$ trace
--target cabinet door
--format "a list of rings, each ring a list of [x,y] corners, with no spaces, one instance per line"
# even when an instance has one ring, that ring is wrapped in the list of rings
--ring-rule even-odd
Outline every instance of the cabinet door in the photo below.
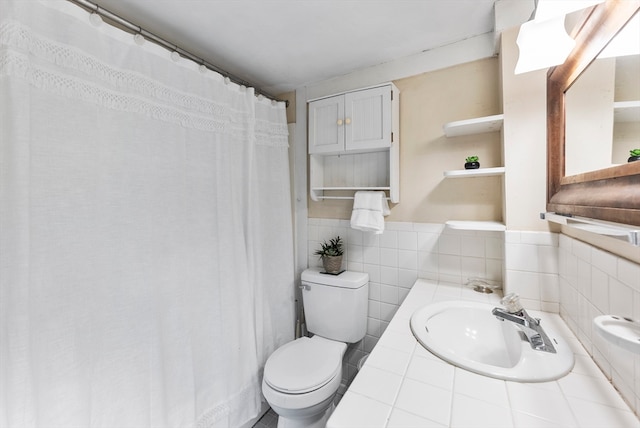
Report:
[[[309,103],[309,154],[324,154],[341,152],[345,150],[344,117],[344,95],[337,96],[313,101]]]
[[[367,151],[391,147],[392,130],[391,125],[392,116],[391,111],[391,86],[385,86],[345,94],[345,147],[347,151]]]

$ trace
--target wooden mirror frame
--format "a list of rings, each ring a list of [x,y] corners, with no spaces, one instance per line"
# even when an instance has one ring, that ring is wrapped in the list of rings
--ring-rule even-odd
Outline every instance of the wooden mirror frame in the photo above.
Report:
[[[572,37],[576,40],[576,45],[564,64],[555,67],[549,70],[547,77],[547,211],[565,215],[573,215],[620,223],[640,226],[640,161],[571,176],[565,176],[565,93],[579,76],[618,32],[640,9],[640,0],[609,0],[585,11],[572,33]]]

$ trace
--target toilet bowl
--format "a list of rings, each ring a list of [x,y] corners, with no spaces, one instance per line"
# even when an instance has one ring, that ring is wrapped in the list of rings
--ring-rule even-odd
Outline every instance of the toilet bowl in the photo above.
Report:
[[[323,428],[334,407],[334,399],[342,378],[342,359],[347,347],[345,343],[314,336],[313,338],[303,337],[281,347],[272,354],[265,367],[262,388],[263,393],[273,410],[279,415],[278,428],[314,427]]]

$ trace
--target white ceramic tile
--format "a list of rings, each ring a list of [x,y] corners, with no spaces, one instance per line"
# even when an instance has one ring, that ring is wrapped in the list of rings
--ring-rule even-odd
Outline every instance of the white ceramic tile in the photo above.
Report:
[[[362,246],[349,244],[347,249],[348,261],[351,262],[355,262],[362,263],[364,260],[364,251]]]
[[[390,322],[398,308],[398,304],[392,304],[381,302],[380,305],[380,320]]]
[[[413,270],[417,270],[418,264],[417,259],[418,261],[418,252],[414,250],[398,250],[398,261],[397,265],[399,268]]]
[[[381,324],[380,320],[369,317],[367,319],[367,326],[366,333],[371,336],[378,337],[382,336],[381,335],[380,330],[380,324]]]
[[[533,272],[538,272],[538,247],[533,245],[517,244],[507,243],[505,246],[505,263],[506,269]]]
[[[612,254],[592,246],[591,257],[591,261],[592,265],[603,271],[610,276],[617,276],[617,257]]]
[[[559,239],[558,234],[554,233],[547,232],[527,231],[521,231],[521,243],[527,244],[531,244],[541,246],[549,246],[558,247],[559,243]]]
[[[469,236],[462,239],[460,251],[460,255],[464,256],[473,257],[485,257],[485,238],[481,236]]]
[[[398,271],[398,286],[403,288],[407,288],[407,289],[411,288],[417,279],[417,270],[415,269],[411,270],[399,268]]]
[[[414,229],[414,223],[410,222],[386,222],[387,227],[389,230],[402,231],[413,231]]]
[[[404,375],[408,366],[411,355],[409,352],[405,352],[395,349],[380,345],[381,346],[376,346],[369,356],[366,361],[366,365],[390,372],[399,375]]]
[[[396,267],[380,266],[380,282],[384,284],[396,286],[398,285],[398,268]]]
[[[379,246],[382,248],[387,248],[398,249],[398,232],[394,230],[386,230],[380,237]]]
[[[391,286],[383,284],[380,287],[380,302],[387,303],[397,305],[398,303],[398,286]],[[391,320],[386,320],[389,321]]]
[[[373,282],[379,283],[380,281],[380,266],[377,264],[368,264],[364,263],[363,266],[363,272],[369,273],[368,274],[370,283]]]
[[[608,282],[609,278],[607,274],[601,270],[593,266],[591,270],[591,300],[602,313],[609,313],[609,299]]]
[[[618,257],[618,264],[617,279],[636,290],[636,291],[640,291],[640,265],[624,259]]]
[[[403,250],[418,251],[418,236],[417,232],[411,231],[398,231],[398,248]]]
[[[417,232],[432,233],[439,234],[445,229],[445,225],[441,223],[413,223],[413,229]]]
[[[509,428],[513,427],[511,413],[510,409],[492,404],[469,397],[468,396],[456,393],[453,398],[453,402],[450,427],[455,428]]]
[[[386,404],[392,405],[395,401],[398,391],[402,382],[402,376],[394,373],[376,368],[366,364],[360,371],[349,387],[349,391],[357,393]]]
[[[378,301],[369,300],[368,305],[368,316],[373,318],[380,319],[380,302]]]
[[[400,389],[395,407],[431,420],[444,425],[449,425],[451,404],[452,396],[452,392],[430,385],[426,384],[410,379],[405,379]]]
[[[411,360],[406,373],[406,377],[448,390],[453,390],[454,371],[454,367],[451,365],[441,360],[439,361],[429,358],[423,358],[415,355]],[[425,373],[429,373],[429,376],[425,376]]]
[[[593,361],[590,356],[586,355],[574,355],[575,361],[575,365],[571,372],[575,373],[598,378],[605,377],[601,371]]]
[[[591,274],[591,268],[590,264],[585,261],[581,259],[577,259],[577,280],[575,284],[578,291],[582,294],[587,297],[591,297],[591,285],[592,281]]]
[[[520,243],[521,241],[521,232],[519,231],[508,230],[504,232],[505,238],[505,242],[508,243]]]
[[[606,379],[596,378],[589,376],[576,373],[571,373],[557,381],[565,396],[569,397],[573,397],[589,401],[624,410],[628,408],[618,393],[612,388]]]
[[[574,239],[572,243],[572,250],[574,255],[579,258],[591,263],[591,245]]]
[[[398,250],[394,248],[385,248],[381,247],[379,251],[380,261],[381,266],[398,267]]]
[[[632,288],[613,278],[609,278],[609,310],[611,314],[632,318],[633,316],[633,293]]]
[[[485,257],[492,259],[504,259],[504,238],[487,238],[485,241]]]
[[[381,285],[379,283],[370,281],[369,284],[369,299],[372,300],[376,301],[380,301],[380,289]]]
[[[537,273],[532,272],[516,271],[507,269],[505,282],[506,288],[505,292],[514,292],[520,295],[521,298],[538,300],[540,298],[539,277]]]
[[[538,266],[537,271],[543,273],[550,273],[557,274],[559,270],[558,263],[558,251],[557,247],[539,246],[538,249]]]
[[[387,427],[388,428],[446,428],[446,426],[410,413],[399,409],[394,409],[391,414]]]
[[[366,247],[379,247],[380,235],[379,235],[372,233],[363,233],[362,241],[362,245]]]
[[[482,258],[472,257],[468,257],[462,256],[460,259],[461,269],[460,273],[465,283],[468,278],[485,278],[487,277],[485,269],[486,265],[486,259]]]
[[[506,382],[502,380],[496,379],[470,372],[460,368],[455,368],[455,377],[454,390],[456,394],[462,394],[494,404],[503,407],[509,406],[509,402],[506,387]]]
[[[411,333],[409,327],[401,331],[397,330],[392,331],[395,334],[389,334],[389,329],[382,337],[379,342],[381,346],[385,346],[394,349],[404,352],[408,353],[413,351],[415,347],[417,342],[415,338]]]
[[[508,394],[512,409],[518,411],[525,413],[566,426],[575,426],[576,422],[565,398],[555,383],[549,385],[508,382],[507,387]]]
[[[418,232],[417,239],[417,247],[418,251],[433,252],[438,252],[438,243],[439,233],[428,233]]]
[[[380,248],[376,246],[363,246],[363,262],[366,264],[371,264],[380,265]]]
[[[438,269],[438,273],[441,275],[455,275],[460,276],[461,266],[461,258],[460,256],[444,254],[440,254],[439,258]]]
[[[443,234],[439,236],[438,245],[438,252],[441,254],[460,256],[461,254],[461,237],[457,235],[447,234]]]
[[[439,260],[440,254],[433,252],[423,252],[419,251],[418,254],[418,270],[421,271],[431,272],[438,273]]]
[[[344,395],[339,404],[327,423],[327,428],[352,428],[356,427],[379,428],[384,428],[387,420],[391,412],[391,406],[353,392],[347,391]],[[359,410],[356,412],[352,411],[355,408]]]
[[[559,279],[557,275],[551,274],[545,274],[541,273],[538,278],[539,282],[540,298],[542,301],[549,302],[559,302]]]
[[[604,427],[611,428],[636,428],[640,427],[640,422],[636,416],[629,410],[623,410],[571,397],[568,400],[570,406],[578,421],[580,427],[589,428],[600,428]]]
[[[547,420],[525,413],[513,411],[512,414],[514,422],[516,427],[521,428],[570,428],[577,427],[577,425],[565,425],[560,423]]]

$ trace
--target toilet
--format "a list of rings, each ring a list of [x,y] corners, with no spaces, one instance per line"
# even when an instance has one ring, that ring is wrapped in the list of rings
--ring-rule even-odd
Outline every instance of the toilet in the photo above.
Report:
[[[342,361],[348,343],[355,343],[362,339],[366,332],[367,319],[369,278],[367,273],[345,271],[338,275],[325,274],[316,269],[308,269],[303,272],[301,277],[303,302],[308,332],[313,333],[313,337],[302,337],[278,348],[268,359],[265,366],[262,387],[263,394],[271,407],[279,416],[277,428],[324,428],[329,417],[335,408],[334,399],[342,378]]]

